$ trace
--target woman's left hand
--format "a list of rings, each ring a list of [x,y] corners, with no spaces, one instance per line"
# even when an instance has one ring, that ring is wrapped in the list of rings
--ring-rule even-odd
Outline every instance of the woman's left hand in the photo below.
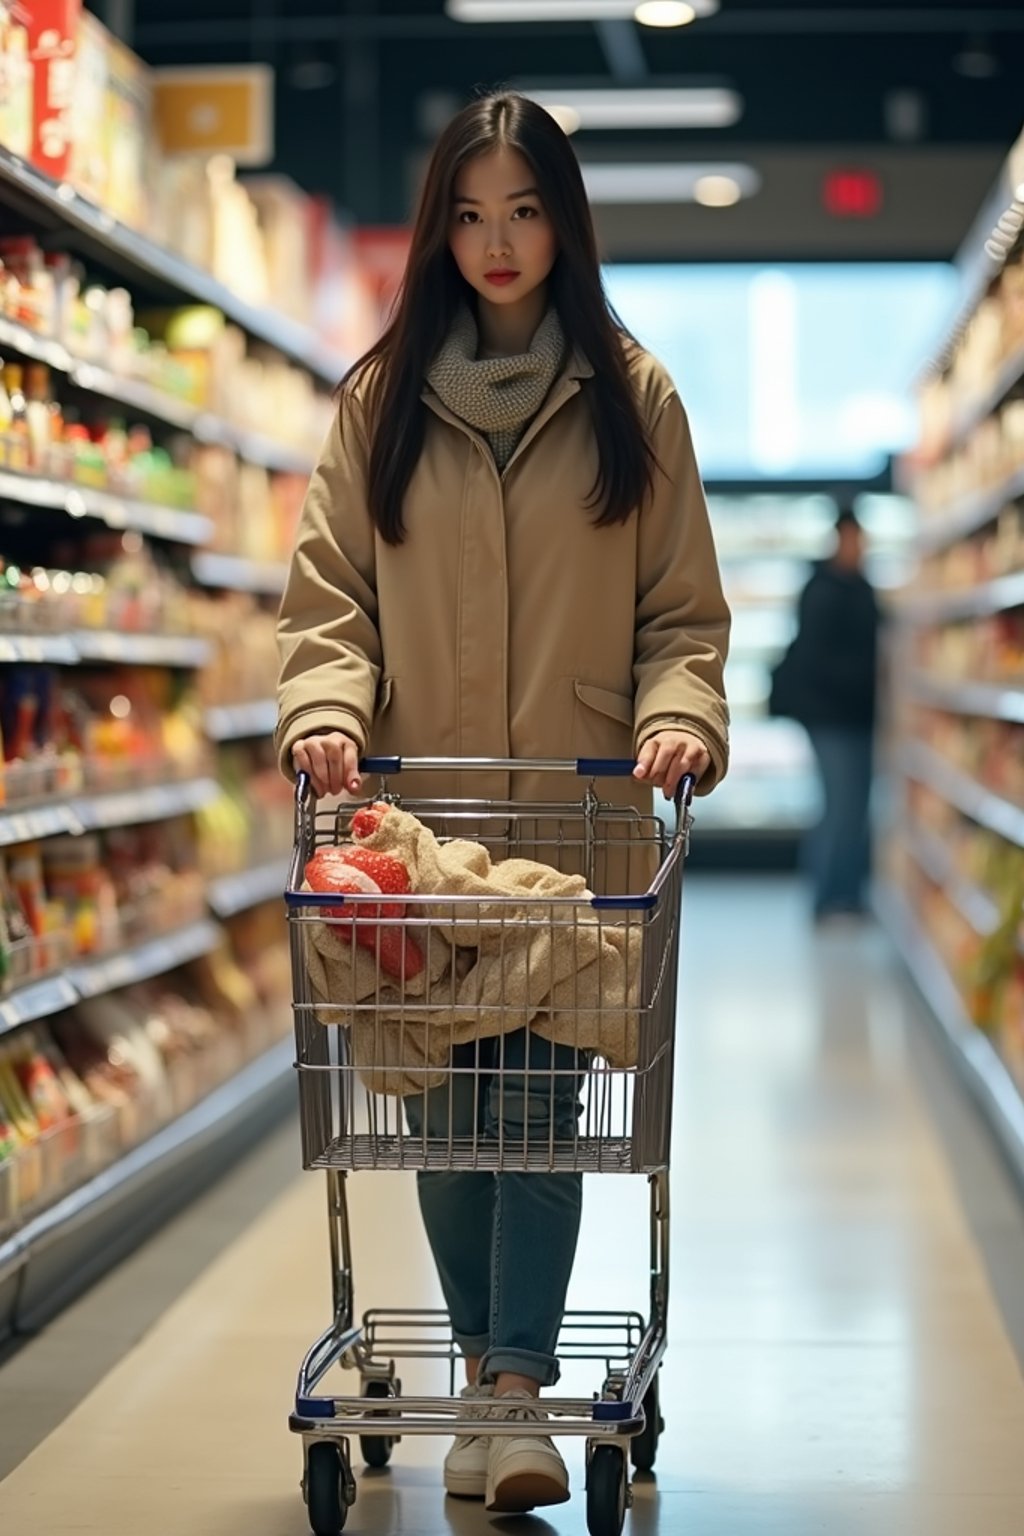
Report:
[[[710,754],[703,742],[693,735],[684,731],[663,730],[650,737],[641,748],[633,777],[664,789],[666,799],[674,799],[680,781],[687,775],[692,775],[697,783],[710,765]]]

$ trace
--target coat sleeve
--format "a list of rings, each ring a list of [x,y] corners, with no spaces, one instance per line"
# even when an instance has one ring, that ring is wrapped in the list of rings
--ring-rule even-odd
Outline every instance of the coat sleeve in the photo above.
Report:
[[[381,667],[381,644],[378,630],[375,557],[375,531],[366,500],[368,447],[359,405],[347,392],[343,397],[306,495],[278,622],[278,639],[281,664],[278,687],[278,723],[275,740],[282,772],[292,777],[292,746],[302,737],[337,730],[351,736],[364,752],[370,734]]]
[[[661,729],[689,730],[705,743],[713,760],[698,788],[705,795],[726,775],[729,752],[729,716],[723,678],[730,634],[730,615],[723,592],[710,523],[685,412],[677,395],[672,393],[661,408],[653,426],[652,440],[659,467],[655,471],[654,493],[639,517],[634,668],[635,694],[635,748]]]

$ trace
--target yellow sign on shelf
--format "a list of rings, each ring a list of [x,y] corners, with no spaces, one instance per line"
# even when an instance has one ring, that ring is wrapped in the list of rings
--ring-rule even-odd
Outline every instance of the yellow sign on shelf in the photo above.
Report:
[[[227,154],[239,165],[254,167],[268,164],[274,155],[274,72],[269,66],[255,65],[165,68],[153,71],[155,116],[162,149],[169,155]]]

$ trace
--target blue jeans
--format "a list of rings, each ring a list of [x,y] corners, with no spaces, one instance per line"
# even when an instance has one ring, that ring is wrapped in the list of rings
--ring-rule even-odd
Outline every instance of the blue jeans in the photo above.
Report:
[[[514,1372],[551,1386],[560,1377],[556,1349],[578,1238],[582,1201],[582,1175],[575,1173],[420,1171],[417,1176],[420,1207],[451,1320],[455,1342],[465,1356],[481,1359],[479,1380],[492,1382],[500,1372]],[[511,1145],[572,1139],[575,1133],[583,1058],[569,1046],[553,1045],[525,1029],[455,1048],[451,1076],[443,1086],[403,1101],[411,1136],[497,1139],[501,1134]]]
[[[873,735],[870,730],[838,727],[810,727],[808,733],[817,762],[823,790],[824,806],[821,821],[808,838],[807,859],[813,887],[815,912],[820,915],[833,911],[860,910],[864,905],[870,871],[870,801],[873,759]]]

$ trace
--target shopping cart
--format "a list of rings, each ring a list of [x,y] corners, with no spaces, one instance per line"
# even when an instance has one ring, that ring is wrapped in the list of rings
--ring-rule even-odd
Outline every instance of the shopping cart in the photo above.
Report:
[[[377,758],[362,767],[382,780],[376,801],[403,805],[445,842],[465,837],[488,846],[494,860],[523,856],[586,879],[582,897],[492,900],[416,895],[403,899],[405,916],[385,918],[380,893],[331,897],[303,891],[305,865],[319,848],[351,841],[351,818],[367,801],[319,810],[306,776],[299,776],[296,798],[296,839],[286,898],[290,928],[303,1167],[327,1170],[334,1317],[302,1362],[290,1428],[304,1440],[303,1492],[313,1536],[337,1536],[356,1497],[350,1443],[358,1435],[365,1464],[383,1468],[403,1435],[558,1435],[586,1437],[588,1527],[592,1536],[619,1536],[631,1498],[627,1454],[638,1471],[653,1469],[662,1426],[657,1377],[666,1346],[669,1234],[668,1189],[676,987],[683,870],[689,839],[693,779],[681,783],[673,822],[601,803],[594,779],[633,773],[634,762]],[[369,1309],[356,1324],[346,1176],[367,1169],[462,1169],[645,1174],[650,1184],[650,1316],[634,1312],[566,1312],[558,1348],[559,1359],[603,1364],[602,1388],[589,1399],[543,1398],[547,1419],[536,1423],[470,1416],[456,1392],[457,1349],[447,1312],[430,1309]],[[326,922],[341,946],[367,945],[367,929],[397,928],[416,941],[433,975],[435,944],[449,944],[451,933],[498,951],[540,936],[562,945],[613,942],[633,963],[627,997],[615,1000],[616,1022],[627,1013],[635,1028],[635,1065],[618,1070],[593,1051],[574,1059],[580,1111],[573,1136],[555,1140],[553,1114],[543,1134],[509,1141],[503,1135],[433,1136],[406,1129],[399,1092],[381,1092],[371,1048],[392,1029],[387,1071],[398,1074],[404,1092],[428,1086],[422,1053],[401,1060],[404,1016],[415,1014],[420,1039],[455,1022],[474,1021],[474,1003],[460,1003],[455,981],[415,1000],[382,975],[377,947],[376,991],[336,1008],[314,993],[310,978],[311,949]],[[476,801],[402,800],[387,785],[401,771],[574,773],[589,782],[578,804]],[[449,1397],[403,1397],[395,1366],[399,1360],[446,1360],[449,1368]],[[325,1395],[323,1381],[335,1364],[359,1372],[358,1396]],[[504,1070],[500,1063],[486,1069],[500,1096]],[[473,1066],[447,1066],[448,1074],[481,1072],[479,1052]],[[574,1018],[572,1002],[560,1012],[563,1029]]]

